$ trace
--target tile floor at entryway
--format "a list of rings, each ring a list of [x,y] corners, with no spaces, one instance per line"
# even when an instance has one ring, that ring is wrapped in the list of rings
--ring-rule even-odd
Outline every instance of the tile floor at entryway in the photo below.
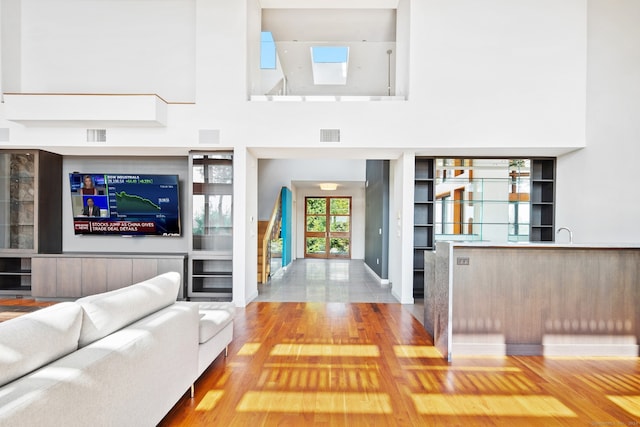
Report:
[[[358,303],[362,302],[391,303],[400,303],[392,294],[390,285],[381,285],[377,277],[373,275],[362,260],[334,259],[321,259],[305,258],[295,260],[285,269],[277,269],[277,265],[272,265],[273,274],[269,282],[258,285],[259,296],[253,301],[260,302],[323,302]],[[416,299],[414,304],[403,304],[402,307],[412,313],[423,324],[423,299]]]

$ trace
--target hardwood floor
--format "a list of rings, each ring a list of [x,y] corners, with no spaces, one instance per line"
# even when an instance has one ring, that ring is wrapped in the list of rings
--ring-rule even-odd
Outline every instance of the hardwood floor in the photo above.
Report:
[[[186,394],[162,422],[160,426],[300,426],[305,425],[354,426],[640,426],[640,358],[545,358],[541,357],[459,358],[448,364],[436,351],[429,336],[418,321],[400,304],[361,303],[279,303],[255,302],[238,311],[228,357],[219,357],[197,382],[194,400]]]
[[[38,308],[54,304],[54,302],[41,302],[26,298],[13,298],[11,299],[0,299],[0,322],[17,317]]]
[[[436,351],[428,334],[407,308],[397,304],[365,303],[279,303],[255,302],[244,308],[237,309],[233,341],[227,358],[220,356],[196,383],[194,400],[187,392],[160,424],[164,426],[222,425],[227,426],[298,426],[302,425],[359,426],[640,426],[640,358],[620,358],[480,357],[458,358],[451,363],[444,361]],[[8,316],[23,314],[5,307],[38,307],[52,304],[26,299],[0,299]]]

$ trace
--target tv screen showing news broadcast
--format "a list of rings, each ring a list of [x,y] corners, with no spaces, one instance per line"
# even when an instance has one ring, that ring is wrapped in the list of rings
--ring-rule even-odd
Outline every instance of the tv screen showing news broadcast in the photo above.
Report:
[[[134,236],[139,235],[180,236],[179,175],[124,174],[81,173],[75,172],[69,174],[74,227],[75,234],[114,235],[125,235]]]

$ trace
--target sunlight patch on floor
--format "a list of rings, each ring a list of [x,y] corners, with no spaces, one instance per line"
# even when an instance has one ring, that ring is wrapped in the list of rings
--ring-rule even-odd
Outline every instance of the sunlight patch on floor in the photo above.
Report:
[[[362,414],[392,414],[391,398],[385,393],[326,392],[275,392],[249,391],[244,395],[236,409],[240,412],[276,412],[321,413]]]
[[[536,396],[528,395],[524,396],[464,395],[420,394],[413,394],[412,397],[418,413],[427,415],[468,416],[510,416],[543,417],[577,417],[574,412],[554,397],[548,396]]]
[[[640,395],[628,396],[616,396],[608,395],[607,398],[622,409],[636,417],[640,417]]]
[[[416,365],[402,365],[402,368],[408,370],[440,371],[453,372],[463,372],[467,371],[474,372],[490,372],[494,373],[501,372],[522,372],[521,368],[515,367],[504,367],[482,366],[426,366],[422,364]]]
[[[343,357],[380,357],[380,352],[378,346],[374,345],[355,345],[321,344],[276,344],[272,350],[269,356],[292,356],[303,357],[320,356]]]
[[[224,390],[209,390],[203,398],[198,404],[195,411],[209,411],[214,409],[224,394]]]
[[[395,357],[404,358],[433,358],[442,359],[442,356],[434,346],[425,346],[403,345],[398,345],[394,346]]]
[[[260,343],[245,343],[238,352],[237,355],[240,356],[248,356],[255,355],[258,351],[262,344]]]

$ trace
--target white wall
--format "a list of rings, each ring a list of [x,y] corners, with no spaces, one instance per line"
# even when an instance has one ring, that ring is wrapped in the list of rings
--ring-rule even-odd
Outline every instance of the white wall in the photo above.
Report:
[[[258,5],[253,1],[225,1],[195,0],[196,6],[196,98],[198,119],[210,126],[226,129],[223,136],[230,138],[231,143],[238,144],[236,125],[245,128],[248,122],[243,110],[248,95],[247,88],[247,75],[249,64],[259,64],[259,58],[248,56],[247,47],[251,40],[260,43],[259,25],[256,16]],[[256,31],[247,31],[248,22],[257,27]],[[234,126],[228,125],[235,122]]]
[[[403,234],[404,230],[403,225],[404,219],[404,189],[408,187],[414,187],[411,185],[405,185],[404,157],[390,161],[389,176],[390,195],[389,208],[389,243],[388,276],[392,289],[392,293],[398,300],[402,301],[403,267]],[[412,289],[409,289],[407,296],[413,298]],[[413,236],[411,232],[411,245],[413,245]],[[410,288],[414,285],[411,283]]]
[[[398,250],[398,254],[393,254],[390,246],[390,255],[389,259],[390,265],[389,277],[392,284],[392,294],[403,304],[414,304],[413,291],[414,222],[414,202],[415,153],[406,152],[396,161],[391,163],[394,170],[389,172],[394,181],[390,183],[392,190],[390,212],[394,208],[397,222],[395,232],[398,239],[393,245],[394,250]],[[398,210],[401,214],[398,220]]]
[[[244,167],[238,167],[239,162],[234,162],[234,166],[239,168],[238,175],[246,176],[245,193],[245,202],[246,206],[240,217],[239,222],[243,217],[246,230],[246,234],[243,239],[241,236],[233,243],[239,245],[238,251],[234,249],[234,276],[237,268],[244,272],[244,298],[235,299],[235,286],[240,287],[242,283],[241,279],[236,282],[234,277],[234,300],[237,305],[245,305],[254,299],[258,296],[257,281],[258,268],[257,267],[258,246],[257,235],[257,218],[258,198],[257,192],[258,170],[258,161],[250,152],[246,151],[246,159]],[[234,202],[234,208],[240,209],[240,207]],[[244,227],[233,227],[237,229]]]
[[[342,129],[342,147],[391,147],[420,150],[420,154],[449,153],[460,148],[467,154],[496,154],[507,146],[512,156],[516,150],[532,154],[553,153],[583,147],[585,122],[586,0],[568,0],[563,2],[530,0],[511,2],[500,0],[454,0],[450,1],[411,1],[410,44],[410,73],[411,89],[408,102],[354,103],[289,102],[285,103],[253,103],[248,106],[252,126],[247,128],[248,138],[259,147],[279,146],[286,147],[312,146],[318,139],[318,127],[334,127]]]
[[[269,220],[275,201],[283,185],[292,190],[292,181],[307,181],[338,182],[343,181],[364,183],[366,179],[366,160],[340,159],[260,159],[258,163],[259,170],[258,191],[258,220]]]
[[[0,90],[4,93],[20,91],[21,67],[21,57],[22,53],[20,39],[22,17],[20,0],[3,0],[0,3],[0,72]]]
[[[445,141],[456,146],[530,146],[563,144],[580,146],[584,141],[585,109],[586,0],[515,0],[429,0],[411,2],[411,99],[421,106],[412,110],[409,118],[425,122],[423,146],[427,147],[435,141]]]
[[[403,96],[407,98],[410,92],[410,28],[411,16],[410,17],[411,6],[410,8],[411,0],[398,0],[397,16],[396,37],[396,48],[393,56],[396,64],[395,95],[399,96]]]
[[[195,0],[130,0],[126,1],[78,0],[22,0],[22,80],[20,92],[97,93],[155,93],[172,102],[193,102],[195,98]]]
[[[247,53],[247,71],[246,75],[247,81],[247,95],[259,93],[263,93],[266,88],[263,81],[263,70],[260,69],[260,54],[261,48],[260,44],[261,38],[260,32],[250,32],[247,37],[246,49]],[[261,28],[261,22],[262,12],[259,0],[247,0],[247,28]],[[272,74],[283,74],[278,70]]]
[[[556,223],[558,227],[566,226],[572,229],[575,242],[623,242],[639,244],[640,240],[640,181],[636,164],[640,154],[640,87],[637,80],[640,75],[640,2],[633,0],[589,0],[589,28],[587,98],[587,148],[558,158],[557,200]],[[563,233],[558,240],[567,238]]]
[[[182,26],[164,22],[173,19],[186,24],[192,3],[179,0],[133,0],[131,19],[122,11],[131,3],[115,1],[25,0],[23,11],[22,89],[26,91],[135,92],[155,91],[166,98],[169,91],[188,92],[195,89],[196,106],[179,105],[169,111],[170,132],[154,132],[155,144],[182,147],[194,145],[198,128],[221,129],[221,144],[234,146],[281,147],[317,147],[319,127],[342,129],[342,147],[415,149],[425,151],[463,149],[470,157],[492,148],[494,154],[501,149],[551,152],[583,147],[585,122],[586,0],[523,0],[516,2],[489,0],[412,1],[411,5],[410,40],[410,102],[383,102],[293,103],[247,102],[247,69],[254,67],[246,49],[250,40],[258,41],[260,29],[255,16],[255,5],[250,4],[251,20],[247,19],[247,2],[215,2],[195,0],[195,42]],[[47,143],[56,145],[65,140],[70,130],[57,128],[48,133]],[[32,129],[17,128],[13,135],[16,144],[29,140]],[[98,39],[90,23],[98,10],[105,24],[95,24],[106,37]],[[147,10],[158,10],[149,21],[168,25],[144,25],[140,31],[140,21]],[[124,47],[120,34],[112,34],[110,26],[118,24],[132,41]],[[89,68],[99,55],[118,65]],[[191,81],[192,89],[176,87]],[[109,144],[132,145],[114,140]]]
[[[190,40],[183,26],[144,26],[141,32],[137,21],[131,22],[122,17],[130,1],[25,0],[23,11],[22,89],[30,91],[130,92],[165,91],[151,86],[168,85],[167,91],[179,89],[176,85],[195,80],[195,105],[172,105],[169,111],[169,127],[165,130],[128,130],[118,138],[114,135],[106,147],[135,147],[153,134],[153,145],[188,149],[197,144],[197,129],[219,129],[223,146],[317,148],[320,128],[341,128],[341,148],[386,148],[419,150],[421,154],[450,154],[455,150],[464,150],[465,155],[512,155],[514,151],[533,153],[553,153],[583,147],[585,122],[586,0],[524,0],[516,2],[489,0],[411,1],[409,79],[411,83],[409,102],[248,102],[247,69],[253,76],[254,59],[247,56],[248,41],[260,39],[254,2],[218,2],[195,0],[195,41]],[[134,0],[132,19],[140,17],[142,5],[158,4],[158,23],[167,9],[183,24],[188,21],[189,1],[173,0]],[[94,3],[108,25],[120,23],[131,43],[123,47],[121,36],[104,29],[105,38],[98,39],[89,23]],[[37,130],[11,124],[12,143],[30,145],[44,143]],[[46,130],[46,145],[69,147],[81,142],[70,142],[74,133],[70,128],[51,128]],[[121,65],[91,70],[85,62],[94,62],[93,47]],[[177,78],[164,74],[176,63],[185,64]],[[150,55],[140,53],[141,46],[154,52],[166,47],[166,52]],[[168,36],[177,44],[165,46]],[[55,63],[54,51],[63,61]]]

